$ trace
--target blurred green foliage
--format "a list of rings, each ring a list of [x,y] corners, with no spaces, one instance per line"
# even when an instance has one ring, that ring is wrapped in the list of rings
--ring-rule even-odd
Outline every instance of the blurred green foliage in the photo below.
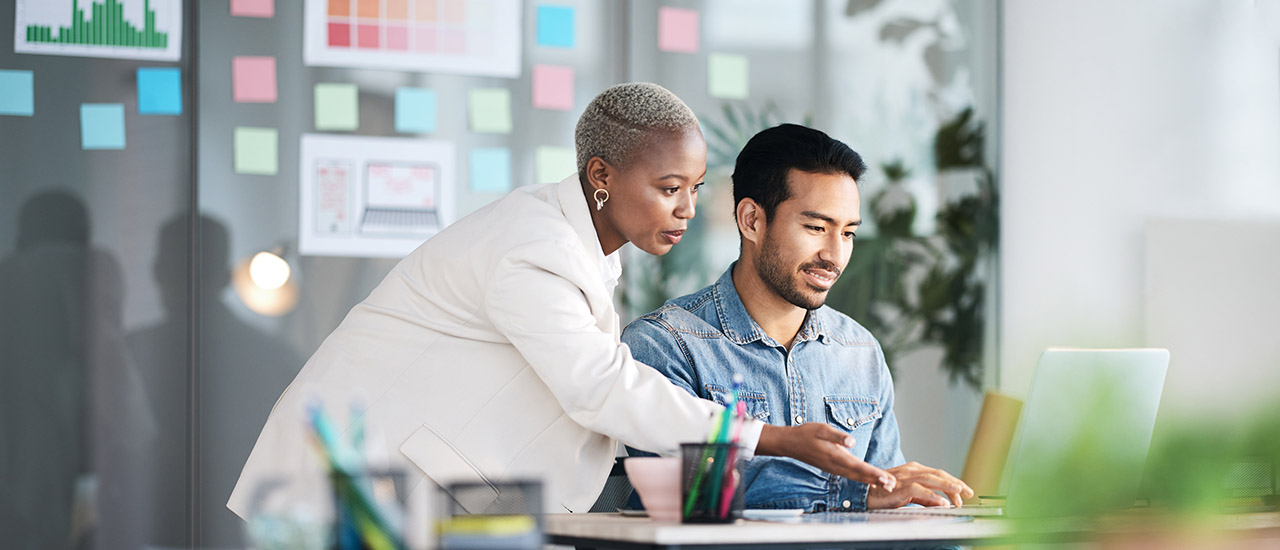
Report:
[[[1014,526],[1023,541],[1034,542],[1040,537],[1052,540],[1054,530],[1066,525],[1071,529],[1100,529],[1104,533],[1118,530],[1151,534],[1150,539],[1167,538],[1170,532],[1198,532],[1212,540],[1229,535],[1225,519],[1244,512],[1276,512],[1276,477],[1280,471],[1280,407],[1273,405],[1250,414],[1231,418],[1203,414],[1161,418],[1145,464],[1139,498],[1148,505],[1124,511],[1125,505],[1107,501],[1114,496],[1107,489],[1112,485],[1132,480],[1119,479],[1105,466],[1125,459],[1114,454],[1119,446],[1084,434],[1061,434],[1077,443],[1061,456],[1019,456],[1019,463],[1030,460],[1039,466],[1032,500],[1020,502],[1025,506],[1016,511]],[[1080,403],[1079,413],[1087,416],[1085,427],[1107,421],[1119,412],[1091,403]]]

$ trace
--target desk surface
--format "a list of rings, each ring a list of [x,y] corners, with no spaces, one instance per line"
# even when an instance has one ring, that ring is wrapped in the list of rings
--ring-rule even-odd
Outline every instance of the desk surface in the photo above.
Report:
[[[1098,523],[1074,521],[1063,521],[1040,525],[1034,532],[1016,533],[1010,519],[979,518],[964,522],[945,517],[929,517],[895,521],[895,516],[875,516],[871,521],[843,523],[786,523],[740,520],[734,524],[712,525],[655,522],[643,517],[624,517],[619,514],[551,514],[544,517],[548,543],[590,548],[628,550],[653,549],[751,549],[756,550],[790,548],[813,545],[825,548],[877,548],[1011,543],[1023,536],[1042,542],[1067,542],[1096,539],[1101,532],[1116,535],[1126,533],[1146,534],[1159,533],[1164,537],[1179,537],[1176,525],[1165,521],[1129,517]],[[1196,529],[1224,536],[1246,536],[1280,542],[1280,514],[1264,513],[1215,516],[1200,522]]]
[[[869,521],[849,523],[788,523],[740,520],[733,524],[711,525],[703,524],[687,525],[658,522],[642,517],[624,517],[619,514],[553,514],[545,516],[545,529],[551,543],[597,548],[631,549],[724,548],[758,549],[792,547],[798,544],[815,544],[832,548],[885,547],[887,542],[898,543],[965,544],[1002,538],[1009,534],[1008,523],[1000,520],[959,520],[950,517],[906,518],[895,516],[872,516]]]

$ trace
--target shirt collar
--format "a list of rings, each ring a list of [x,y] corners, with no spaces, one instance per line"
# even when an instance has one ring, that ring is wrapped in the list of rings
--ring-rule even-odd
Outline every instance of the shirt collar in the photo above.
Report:
[[[760,340],[772,345],[780,345],[765,333],[755,320],[748,313],[734,284],[732,274],[737,262],[733,262],[714,285],[715,302],[722,332],[731,340],[738,344],[743,345]],[[796,336],[796,343],[827,337],[820,309],[807,311],[805,320]]]
[[[561,181],[556,187],[563,214],[578,235],[586,250],[596,252],[592,257],[600,271],[602,279],[611,293],[615,288],[622,272],[620,257],[620,249],[609,255],[604,254],[588,209],[589,207],[583,194],[578,175],[575,173]]]

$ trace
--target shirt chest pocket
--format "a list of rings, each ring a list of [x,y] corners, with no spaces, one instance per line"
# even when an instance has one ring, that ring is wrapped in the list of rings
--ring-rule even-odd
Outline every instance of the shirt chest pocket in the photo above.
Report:
[[[852,432],[881,418],[882,414],[877,401],[867,398],[851,396],[841,396],[837,395],[824,397],[824,402],[827,410],[829,423]]]
[[[747,415],[752,418],[767,422],[769,415],[768,401],[764,392],[739,390],[739,399],[744,403]],[[716,384],[705,384],[705,390],[709,399],[717,403],[727,407],[732,395],[732,390]]]

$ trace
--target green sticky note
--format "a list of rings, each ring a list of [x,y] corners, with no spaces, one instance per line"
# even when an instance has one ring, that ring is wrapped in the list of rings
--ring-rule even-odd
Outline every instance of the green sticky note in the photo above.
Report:
[[[358,87],[354,84],[321,83],[315,85],[314,91],[315,105],[315,126],[317,130],[356,130],[358,126]]]
[[[573,149],[560,147],[544,147],[536,148],[535,162],[536,168],[536,183],[553,183],[558,182],[576,172],[576,157]]]
[[[236,173],[262,175],[275,175],[278,171],[278,134],[276,129],[272,128],[246,127],[237,127],[234,131],[234,168]]]
[[[713,54],[708,55],[708,84],[709,94],[713,97],[728,99],[748,99],[749,72],[747,56],[727,54]]]
[[[512,126],[510,92],[505,89],[474,89],[469,93],[469,115],[471,131],[479,133],[492,133],[507,134],[511,132]]]

